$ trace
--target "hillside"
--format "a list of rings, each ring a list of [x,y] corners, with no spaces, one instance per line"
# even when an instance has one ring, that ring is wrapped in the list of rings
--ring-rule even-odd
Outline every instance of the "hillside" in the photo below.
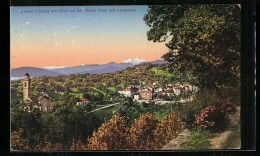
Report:
[[[124,88],[127,84],[142,84],[147,85],[156,82],[162,85],[174,81],[174,77],[173,77],[167,72],[164,69],[166,65],[162,64],[161,65],[149,64],[140,64],[142,65],[137,65],[133,67],[129,67],[124,70],[111,73],[97,74],[81,74],[65,76],[47,77],[38,77],[32,78],[32,89],[39,92],[44,91],[53,92],[58,91],[63,92],[67,90],[72,88],[76,88],[76,91],[81,93],[87,91],[89,88],[94,87],[101,90],[105,88],[109,88],[112,87],[114,91]],[[21,81],[12,81],[12,89],[18,91],[16,92],[21,92],[22,86]],[[167,73],[168,76],[166,76],[160,73]],[[153,71],[156,67],[157,71]]]

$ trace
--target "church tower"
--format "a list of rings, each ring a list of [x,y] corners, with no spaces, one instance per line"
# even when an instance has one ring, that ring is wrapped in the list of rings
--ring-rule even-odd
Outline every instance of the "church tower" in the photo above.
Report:
[[[27,72],[24,77],[23,84],[23,100],[24,102],[27,98],[31,98],[32,97],[31,82],[30,76]]]

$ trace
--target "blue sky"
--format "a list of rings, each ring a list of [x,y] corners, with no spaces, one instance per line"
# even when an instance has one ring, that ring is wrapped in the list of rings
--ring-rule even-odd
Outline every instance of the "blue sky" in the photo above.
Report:
[[[147,40],[146,32],[150,29],[142,19],[147,12],[148,6],[57,6],[45,6],[43,7],[11,7],[11,67],[32,66],[36,67],[49,66],[63,66],[83,64],[118,62],[128,59],[135,58],[139,58],[150,61],[160,59],[166,49],[164,44],[160,43],[156,44]],[[132,12],[117,12],[118,9],[136,9]],[[77,12],[77,10],[86,10],[96,9],[96,12]],[[38,13],[34,11],[37,10],[48,10],[50,13]],[[108,10],[108,12],[99,12],[97,9]],[[59,12],[59,9],[67,10],[69,12]],[[21,10],[31,11],[34,13],[25,13]],[[109,12],[110,9],[115,9],[115,12]],[[50,10],[58,10],[54,14]],[[41,61],[43,58],[51,61]],[[75,12],[70,12],[70,10],[75,10]],[[29,59],[31,64],[27,63]]]

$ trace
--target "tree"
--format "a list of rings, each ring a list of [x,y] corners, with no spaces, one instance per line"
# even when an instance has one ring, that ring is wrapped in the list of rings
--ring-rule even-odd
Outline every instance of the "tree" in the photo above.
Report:
[[[20,150],[24,151],[29,150],[28,141],[22,138],[21,137],[21,136],[23,132],[22,128],[21,130],[20,128],[18,131],[13,131],[11,134],[11,150]]]
[[[172,68],[179,66],[181,71],[189,69],[194,69],[194,74],[198,76],[200,87],[211,88],[219,88],[223,86],[233,86],[240,82],[240,9],[238,5],[212,5],[185,5],[163,6],[149,6],[148,14],[145,14],[144,19],[145,23],[151,28],[147,33],[147,39],[156,42],[167,42],[166,45],[170,50],[162,57],[170,63]]]
[[[129,147],[130,145],[131,149],[140,150],[150,150],[155,148],[152,145],[154,141],[154,135],[153,130],[155,130],[157,125],[158,121],[154,116],[148,113],[145,114],[141,115],[139,119],[134,121],[136,122],[134,124],[131,128],[130,130],[129,143]]]
[[[55,112],[53,114],[53,118],[49,118],[48,121],[44,127],[44,133],[46,136],[46,140],[50,141],[53,144],[58,143],[62,143],[62,148],[66,150],[70,149],[73,142],[75,143],[79,141],[80,141],[85,144],[87,141],[88,137],[90,137],[93,133],[94,129],[98,128],[100,124],[100,120],[94,115],[92,113],[88,113],[89,111],[87,108],[74,106],[75,107],[62,106],[64,107],[57,108]]]
[[[92,150],[112,150],[125,149],[128,147],[126,141],[127,143],[127,139],[128,129],[126,123],[123,117],[121,117],[117,114],[118,115],[114,115],[111,120],[107,123],[103,124],[102,125],[98,130],[95,134],[95,132],[93,133],[93,137],[89,139],[89,143],[90,147],[88,147]]]
[[[70,94],[67,92],[66,92],[62,95],[62,99],[65,105],[69,106],[73,106],[77,104],[76,103],[80,101],[80,98],[79,98],[74,95]]]
[[[158,124],[155,131],[154,130],[155,141],[153,141],[157,144],[153,145],[158,148],[160,148],[164,145],[168,143],[169,141],[177,136],[179,132],[181,132],[184,126],[180,119],[180,118],[177,114],[171,113],[171,114],[167,116],[162,119],[162,122],[158,123]]]

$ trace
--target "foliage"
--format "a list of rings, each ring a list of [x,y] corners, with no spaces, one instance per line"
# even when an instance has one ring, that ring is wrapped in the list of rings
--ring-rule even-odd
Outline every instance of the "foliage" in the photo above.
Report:
[[[132,126],[130,130],[129,143],[129,145],[130,149],[139,150],[149,150],[154,149],[153,145],[154,139],[155,141],[155,136],[153,132],[156,128],[158,121],[155,117],[148,113],[141,115],[139,119],[137,120],[135,120],[135,122]]]
[[[178,134],[178,133],[182,131],[184,127],[184,125],[181,121],[180,117],[176,114],[172,113],[171,114],[163,118],[161,122],[159,123],[158,124],[154,132],[155,137],[154,146],[159,149],[164,145],[168,143],[171,139],[175,138]]]
[[[183,108],[182,106],[179,111],[180,116],[189,128],[192,128],[192,124],[195,122],[195,115],[200,113],[202,109],[203,109],[209,106],[216,106],[218,102],[219,98],[216,92],[217,91],[206,89],[201,89],[192,96],[193,101],[190,102],[186,104],[183,104]]]
[[[203,5],[200,4],[196,5],[184,5],[162,6],[155,5],[149,6],[148,12],[143,18],[145,22],[151,29],[147,32],[147,39],[156,42],[163,42],[167,41],[166,46],[171,50],[162,57],[171,64],[171,68],[175,68],[179,66],[181,71],[188,69],[193,69],[193,74],[195,74],[199,80],[200,88],[217,88],[223,85],[233,86],[239,83],[240,79],[240,9],[238,5]]]
[[[83,106],[81,107],[73,107],[65,105],[56,109],[53,113],[49,113],[41,114],[36,112],[32,113],[23,110],[24,106],[23,104],[14,105],[14,106],[11,110],[11,125],[12,137],[17,137],[16,133],[20,132],[19,133],[20,140],[26,140],[26,144],[29,150],[45,150],[52,149],[57,150],[61,149],[65,150],[69,150],[73,141],[77,142],[81,140],[85,143],[87,142],[87,138],[91,136],[93,132],[93,130],[98,128],[101,124],[100,120],[96,116],[89,112],[89,108]],[[15,148],[19,148],[13,141]],[[47,142],[51,143],[48,146]]]
[[[197,125],[201,127],[207,128],[208,127],[214,127],[215,125],[215,119],[219,112],[218,113],[215,106],[209,106],[202,110],[200,114],[198,115],[196,115],[195,124],[196,125]],[[221,113],[220,115],[222,115]]]
[[[168,77],[172,77],[173,75],[170,73],[166,71],[162,70],[157,67],[154,67],[150,69],[151,71],[155,72],[156,75],[164,75]]]
[[[139,117],[141,117],[139,116],[145,112],[141,109],[140,105],[137,105],[137,103],[132,103],[132,101],[128,101],[122,104],[120,104],[114,107],[113,111],[115,112],[113,113],[117,113],[121,116],[124,116],[127,124],[128,125],[130,126],[131,125],[135,122],[134,120]]]
[[[70,150],[79,151],[87,150],[86,146],[83,145],[81,141],[76,142],[78,143],[73,142],[71,147]]]
[[[110,87],[108,88],[107,89],[113,92],[116,92],[116,87]]]
[[[64,104],[65,105],[69,106],[73,106],[77,104],[76,103],[80,101],[80,98],[77,97],[71,94],[68,93],[70,92],[65,92],[62,96],[62,100]]]
[[[57,143],[53,144],[48,141],[47,141],[44,147],[43,147],[37,150],[50,151],[59,151],[63,150],[62,145],[61,143]]]
[[[210,141],[209,139],[215,136],[209,131],[204,129],[197,129],[193,131],[192,132],[191,136],[189,136],[187,141],[186,141],[181,144],[181,148],[184,150],[195,150],[210,149],[211,146]]]
[[[93,137],[88,140],[89,141],[89,145],[91,150],[105,150],[103,149],[111,150],[115,150],[126,149],[127,147],[127,143],[126,145],[127,139],[127,134],[129,129],[128,128],[124,119],[117,114],[118,115],[114,115],[111,120],[107,123],[101,125],[103,126],[99,127],[98,131],[93,133]]]
[[[231,103],[232,98],[226,98],[228,99],[223,99],[219,101],[219,106],[218,106],[221,112],[224,113],[234,111],[235,107],[233,106],[232,101]]]
[[[70,149],[72,143],[81,140],[85,143],[86,143],[88,137],[92,135],[94,129],[99,127],[100,123],[100,121],[94,114],[90,113],[88,113],[89,111],[87,107],[66,107],[62,107],[57,109],[53,114],[53,115],[48,121],[44,127],[45,132],[49,132],[48,133],[44,133],[47,137],[46,139],[51,141],[52,143],[61,142],[62,142],[63,149]]]
[[[195,120],[194,125],[197,126],[209,129],[213,131],[222,131],[226,128],[229,121],[229,120],[226,116],[226,112],[223,112],[220,107],[212,106],[208,106],[210,107],[207,107],[202,110],[201,110],[200,114],[194,116],[197,118]]]
[[[99,92],[95,94],[93,93],[87,93],[87,92],[83,94],[83,98],[85,98],[89,100],[90,101],[98,101],[103,103],[104,99],[104,95],[103,94]]]
[[[92,100],[101,100],[102,93],[103,95],[102,99],[106,100],[108,96],[109,98],[113,97],[114,98],[119,96],[117,92],[113,92],[113,90],[120,90],[124,88],[129,84],[152,84],[153,82],[157,82],[160,84],[168,83],[172,83],[173,79],[168,77],[164,75],[156,75],[151,69],[155,67],[165,72],[165,73],[169,73],[168,71],[167,64],[158,65],[150,64],[144,64],[140,65],[137,65],[133,67],[125,69],[125,70],[113,73],[99,74],[92,74],[94,75],[86,74],[82,74],[65,76],[49,77],[36,77],[31,79],[32,83],[31,87],[34,93],[39,93],[47,90],[52,99],[53,102],[62,101],[61,96],[66,92],[75,96],[82,98],[84,92],[92,96],[101,96],[96,99],[95,98]],[[11,82],[11,92],[13,97],[18,99],[22,99],[22,80],[15,80]],[[171,73],[177,75],[179,74]],[[186,77],[182,76],[184,78]]]
[[[20,129],[17,131],[13,131],[11,134],[11,150],[20,150],[24,151],[29,150],[28,141],[22,138],[21,137],[21,133],[22,135],[23,131],[24,130]]]

